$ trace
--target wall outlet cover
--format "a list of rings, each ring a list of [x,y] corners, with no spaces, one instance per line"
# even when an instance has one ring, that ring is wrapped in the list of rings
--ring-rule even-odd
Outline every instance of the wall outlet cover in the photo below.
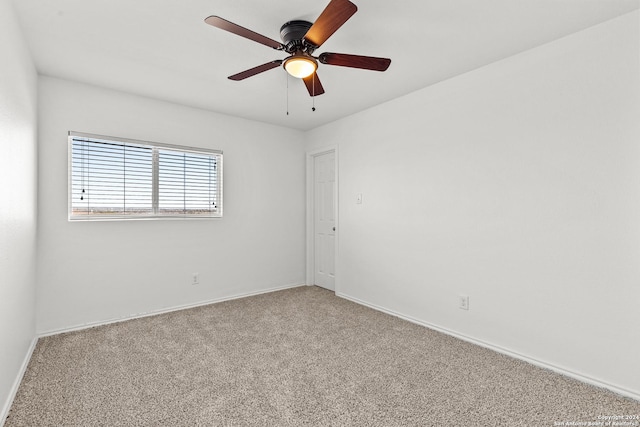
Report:
[[[469,296],[465,295],[459,295],[459,308],[465,310],[469,310]]]

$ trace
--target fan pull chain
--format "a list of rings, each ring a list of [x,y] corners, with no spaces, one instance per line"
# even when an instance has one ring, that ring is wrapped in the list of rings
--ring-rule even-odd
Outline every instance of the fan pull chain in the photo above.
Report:
[[[316,111],[315,104],[315,85],[316,75],[314,72],[312,79],[312,94],[313,92],[312,100],[312,111],[314,112]]]
[[[289,77],[288,73],[283,73],[285,74],[286,82],[286,114],[288,117],[289,113]]]

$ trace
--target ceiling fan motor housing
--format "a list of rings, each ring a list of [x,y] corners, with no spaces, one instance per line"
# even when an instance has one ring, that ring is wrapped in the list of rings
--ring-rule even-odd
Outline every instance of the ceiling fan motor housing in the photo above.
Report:
[[[280,36],[287,52],[292,53],[299,51],[304,51],[310,53],[314,50],[312,47],[303,42],[303,39],[309,29],[312,25],[312,23],[304,20],[295,20],[285,23],[280,30]]]

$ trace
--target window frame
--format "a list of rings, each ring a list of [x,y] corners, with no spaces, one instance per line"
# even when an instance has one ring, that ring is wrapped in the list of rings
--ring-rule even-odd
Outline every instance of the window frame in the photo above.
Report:
[[[223,151],[221,150],[162,143],[139,140],[73,131],[68,131],[68,206],[67,210],[69,222],[95,221],[132,220],[183,219],[214,219],[223,217]],[[94,215],[89,214],[81,215],[73,215],[73,140],[80,139],[96,140],[140,146],[152,147],[152,212],[147,214],[134,214]],[[216,164],[216,212],[208,214],[159,214],[159,149],[165,149],[190,154],[205,155],[209,156],[213,155],[217,157]]]

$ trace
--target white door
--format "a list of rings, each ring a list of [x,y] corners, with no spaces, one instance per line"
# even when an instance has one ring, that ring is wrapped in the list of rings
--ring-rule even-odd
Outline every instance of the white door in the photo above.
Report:
[[[336,199],[335,158],[335,152],[328,152],[314,157],[314,284],[335,291],[335,233]]]

